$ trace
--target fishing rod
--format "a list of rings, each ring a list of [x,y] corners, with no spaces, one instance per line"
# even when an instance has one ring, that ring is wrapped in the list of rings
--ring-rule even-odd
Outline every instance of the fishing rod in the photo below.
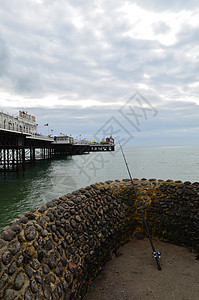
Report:
[[[144,222],[145,227],[149,238],[152,249],[153,253],[152,251],[153,256],[155,259],[157,264],[158,270],[161,270],[161,267],[159,261],[161,254],[158,250],[156,253],[153,243],[148,227],[146,220],[144,216],[143,210],[142,210],[138,195],[132,178],[131,174],[126,158],[122,147],[119,141],[118,140],[120,148],[123,156],[126,167],[131,181],[133,188],[137,201],[142,218]]]

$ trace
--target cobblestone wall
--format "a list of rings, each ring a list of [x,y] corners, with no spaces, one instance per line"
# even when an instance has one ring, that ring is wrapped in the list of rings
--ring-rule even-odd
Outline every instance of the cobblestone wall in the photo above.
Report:
[[[97,276],[111,256],[120,246],[128,241],[134,235],[140,238],[146,234],[143,223],[131,184],[129,180],[120,181],[116,180],[89,186],[51,201],[14,221],[2,231],[0,238],[0,299],[13,300],[18,299],[81,299],[86,292],[89,282]],[[149,227],[154,237],[171,242],[188,246],[199,245],[199,183],[165,181],[149,180],[142,179],[134,181]]]

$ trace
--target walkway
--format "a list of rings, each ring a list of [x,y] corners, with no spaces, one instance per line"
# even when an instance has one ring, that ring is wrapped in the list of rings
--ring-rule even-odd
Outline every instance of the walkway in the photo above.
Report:
[[[162,270],[158,271],[155,261],[152,257],[152,252],[149,239],[139,240],[134,239],[120,249],[118,257],[114,257],[111,261],[106,264],[104,270],[96,280],[89,287],[88,293],[83,300],[161,300],[199,300],[199,260],[196,259],[197,254],[190,252],[185,248],[157,241],[154,241],[154,245],[157,252],[158,249],[162,254],[160,261]]]

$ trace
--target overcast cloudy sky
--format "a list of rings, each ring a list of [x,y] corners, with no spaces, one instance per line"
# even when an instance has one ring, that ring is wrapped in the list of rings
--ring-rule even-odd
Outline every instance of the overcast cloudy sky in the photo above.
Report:
[[[56,0],[0,0],[0,110],[17,115],[18,109],[23,109],[36,116],[40,132],[47,134],[47,128],[42,125],[48,122],[50,130],[54,129],[53,134],[63,133],[90,138],[99,138],[108,133],[108,127],[114,135],[123,135],[130,144],[130,139],[136,145],[199,145],[199,2],[195,0],[186,1],[164,0],[139,0],[135,1],[115,0]]]

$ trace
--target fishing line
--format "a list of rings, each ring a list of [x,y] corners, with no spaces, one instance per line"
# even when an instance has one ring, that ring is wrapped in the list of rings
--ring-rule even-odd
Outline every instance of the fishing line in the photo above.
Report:
[[[149,238],[152,249],[153,253],[152,251],[153,256],[155,259],[157,264],[158,270],[161,270],[161,267],[159,261],[161,254],[158,250],[156,253],[153,243],[148,227],[143,211],[140,202],[139,197],[138,197],[136,189],[132,178],[131,174],[126,158],[122,147],[119,140],[118,140],[120,148],[123,156],[126,167],[131,181],[133,188],[137,201],[142,218],[144,222],[145,227]]]

